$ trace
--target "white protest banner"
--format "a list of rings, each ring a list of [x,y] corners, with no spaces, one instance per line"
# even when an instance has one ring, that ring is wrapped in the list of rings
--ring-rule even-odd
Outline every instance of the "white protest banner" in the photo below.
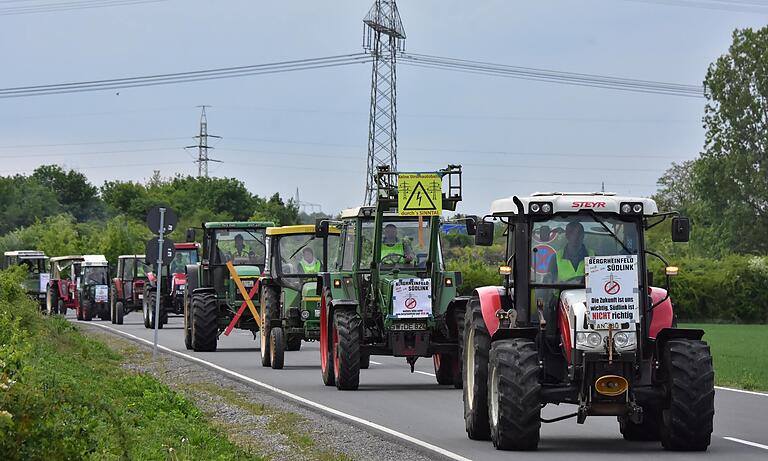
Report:
[[[95,297],[94,302],[108,302],[108,287],[105,285],[97,285],[95,288]]]
[[[392,296],[393,308],[393,314],[399,318],[420,318],[427,317],[432,314],[431,279],[410,278],[408,279],[397,279],[392,282],[393,292]]]
[[[39,291],[42,292],[46,292],[48,288],[48,286],[50,279],[50,274],[48,273],[40,273],[39,282]]]
[[[589,324],[608,324],[637,323],[639,319],[638,255],[617,255],[615,256],[594,256],[585,258],[585,266],[586,302]]]

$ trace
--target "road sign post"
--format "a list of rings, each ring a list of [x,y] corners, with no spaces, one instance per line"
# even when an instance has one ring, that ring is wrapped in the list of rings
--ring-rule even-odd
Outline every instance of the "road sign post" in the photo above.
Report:
[[[164,236],[165,226],[164,220],[165,216],[166,208],[162,207],[158,210],[160,211],[159,226],[158,250],[157,267],[157,281],[158,293],[160,292],[160,288],[162,285],[162,265],[163,263],[162,258],[163,252],[162,252]],[[162,320],[160,316],[160,296],[155,296],[155,313],[153,349],[153,359],[156,359],[157,355],[157,349],[159,324]]]
[[[165,240],[165,233],[169,233],[174,230],[178,219],[172,209],[164,207],[154,207],[148,212],[147,219],[147,224],[152,231],[158,234],[157,245],[156,272],[157,274],[157,289],[158,295],[155,297],[154,316],[153,360],[157,358],[158,338],[159,325],[162,320],[160,313],[160,306],[161,298],[160,294],[162,285],[162,269],[166,259],[173,256],[173,250],[167,251],[164,244]]]

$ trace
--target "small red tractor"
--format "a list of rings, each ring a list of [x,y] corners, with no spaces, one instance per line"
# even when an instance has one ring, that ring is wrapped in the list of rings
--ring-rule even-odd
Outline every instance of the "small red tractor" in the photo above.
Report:
[[[112,285],[110,289],[110,300],[111,320],[113,324],[123,324],[124,320],[124,315],[130,312],[140,310],[142,307],[144,295],[144,287],[146,283],[150,269],[145,263],[145,255],[119,255],[116,272],[116,276],[112,280]]]
[[[46,309],[49,315],[59,314],[65,317],[68,309],[78,310],[78,299],[77,294],[78,278],[82,262],[84,260],[83,256],[76,255],[55,257],[50,259],[50,278],[48,283],[46,301]]]
[[[491,214],[477,225],[476,244],[491,245],[494,234],[494,220],[502,222],[506,244],[506,264],[499,268],[504,280],[502,286],[477,287],[468,304],[464,324],[463,394],[466,429],[470,439],[491,439],[498,450],[535,450],[539,444],[541,424],[575,417],[580,425],[589,416],[612,416],[618,419],[619,429],[626,440],[660,440],[665,450],[705,451],[710,443],[714,412],[714,373],[709,346],[702,340],[703,330],[677,328],[669,292],[670,277],[679,270],[646,246],[645,231],[672,217],[672,242],[688,242],[690,221],[674,212],[659,213],[654,200],[603,193],[586,194],[548,193],[495,200],[491,206]],[[654,287],[647,259],[656,258],[666,268],[665,288]],[[542,408],[549,404],[575,404],[576,412],[549,419],[542,418]]]
[[[160,292],[160,313],[161,321],[157,328],[162,328],[168,321],[168,314],[184,315],[184,294],[187,282],[186,277],[186,265],[198,264],[200,244],[193,242],[175,244],[175,253],[174,258],[169,265],[163,267],[162,286]],[[144,286],[143,312],[144,316],[144,324],[146,328],[155,329],[155,307],[157,292],[157,277],[155,273],[149,271],[147,282]],[[145,261],[150,267],[154,267],[155,261]]]

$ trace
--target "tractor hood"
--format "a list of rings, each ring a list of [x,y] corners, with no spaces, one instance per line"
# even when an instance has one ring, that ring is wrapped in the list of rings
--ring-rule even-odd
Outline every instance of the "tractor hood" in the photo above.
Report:
[[[567,315],[564,324],[568,325],[571,347],[580,350],[595,352],[604,352],[608,333],[608,323],[602,324],[590,324],[587,319],[586,294],[586,289],[570,289],[562,291],[559,299],[560,306],[559,315]],[[615,323],[613,330],[613,334],[621,332],[629,337],[625,345],[621,347],[615,342],[617,352],[630,351],[636,349],[636,331],[633,324],[625,323]],[[595,341],[593,347],[587,339],[590,334],[600,335],[600,341]],[[575,321],[576,335],[573,335]]]
[[[258,266],[242,265],[238,266],[234,266],[236,272],[239,277],[258,277],[261,275],[261,271]]]
[[[302,298],[313,297],[317,296],[317,281],[310,281],[312,282],[307,282],[303,284],[301,290]]]
[[[175,273],[173,274],[172,275],[172,286],[177,287],[186,285],[186,274],[184,273]]]

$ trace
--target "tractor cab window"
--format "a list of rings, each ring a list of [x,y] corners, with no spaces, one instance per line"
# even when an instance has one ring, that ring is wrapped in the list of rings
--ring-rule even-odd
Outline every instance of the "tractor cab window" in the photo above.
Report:
[[[196,249],[177,249],[175,253],[174,257],[170,265],[171,272],[177,274],[185,273],[187,265],[194,264],[198,262],[198,255]]]
[[[136,260],[132,258],[127,258],[122,260],[123,264],[122,274],[118,274],[123,278],[121,279],[128,281],[133,280]]]
[[[532,283],[558,284],[580,286],[584,286],[584,258],[591,256],[623,255],[638,254],[639,243],[638,236],[638,221],[624,220],[614,216],[562,215],[543,221],[535,222],[532,229],[530,278]]]
[[[240,265],[253,265],[264,266],[265,262],[265,233],[264,229],[255,230],[230,230],[224,229],[215,231],[216,253],[213,258],[215,264],[225,264],[231,261],[235,266]]]
[[[46,272],[45,267],[45,259],[20,259],[20,265],[31,274],[37,274]]]
[[[283,275],[294,276],[313,276],[321,270],[321,262],[323,258],[323,239],[317,238],[312,234],[301,234],[297,235],[285,235],[280,238],[278,246],[278,254],[280,266],[280,271]]]
[[[385,218],[383,223],[380,261],[383,266],[393,266],[421,268],[425,268],[429,254],[431,231],[431,221],[428,217],[420,220],[416,217],[410,218]]]
[[[83,282],[87,285],[106,285],[108,278],[108,268],[103,266],[87,266],[83,268]]]
[[[339,248],[341,241],[340,235],[334,234],[329,234],[327,237],[327,247],[328,251],[327,262],[327,270],[331,270],[338,267]]]
[[[341,269],[345,271],[349,271],[353,270],[356,238],[356,225],[352,222],[347,222],[343,231],[343,241],[341,244]]]
[[[148,273],[151,272],[151,267],[143,262],[144,261],[136,260],[137,267],[136,268],[136,277],[139,278],[146,278]]]

